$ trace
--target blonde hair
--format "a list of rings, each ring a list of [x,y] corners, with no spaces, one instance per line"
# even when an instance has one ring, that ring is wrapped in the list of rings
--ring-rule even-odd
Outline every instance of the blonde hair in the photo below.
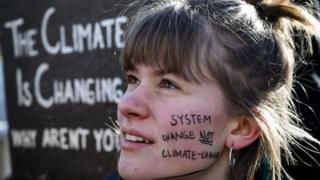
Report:
[[[294,44],[294,38],[299,38],[304,47],[303,54],[311,52],[311,36],[320,36],[320,24],[316,19],[300,6],[295,5],[287,0],[248,0],[244,1],[238,0],[141,0],[130,3],[125,13],[130,17],[126,32],[125,45],[122,51],[122,65],[124,70],[132,69],[134,64],[141,63],[158,67],[164,71],[176,73],[187,80],[195,82],[217,80],[220,84],[229,102],[229,108],[233,115],[247,115],[256,121],[262,132],[261,138],[246,148],[237,152],[237,160],[233,171],[234,179],[253,179],[256,171],[263,159],[267,160],[270,166],[271,179],[281,179],[283,173],[287,174],[283,168],[281,158],[284,157],[289,163],[294,161],[290,144],[298,146],[300,140],[320,143],[303,129],[300,118],[296,115],[292,99],[293,76],[296,63],[295,50],[300,47]]]

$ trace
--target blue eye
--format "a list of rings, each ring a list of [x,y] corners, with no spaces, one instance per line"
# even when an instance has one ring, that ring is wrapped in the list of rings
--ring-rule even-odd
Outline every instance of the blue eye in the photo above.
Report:
[[[163,79],[160,83],[160,88],[168,89],[172,90],[176,90],[180,88],[176,85],[176,84],[171,81],[167,79]]]

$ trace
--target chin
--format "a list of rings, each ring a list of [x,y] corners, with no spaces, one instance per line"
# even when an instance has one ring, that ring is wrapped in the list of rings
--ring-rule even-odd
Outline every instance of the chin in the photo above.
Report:
[[[160,167],[160,170],[159,167],[155,167],[155,165],[150,165],[150,163],[144,162],[134,161],[134,162],[122,159],[123,160],[120,159],[118,163],[118,172],[121,177],[126,180],[149,180],[162,178],[165,174],[166,171],[162,171]],[[170,175],[166,176],[169,177]]]
[[[138,168],[134,167],[122,168],[122,167],[118,165],[118,172],[121,177],[126,180],[150,180],[155,178],[155,176],[153,175],[146,174],[146,172],[145,171],[141,172],[138,171]]]
[[[124,158],[120,158],[118,164],[118,172],[121,177],[126,180],[144,180],[153,179],[147,174],[148,170],[147,167],[143,167],[143,165],[141,162],[137,161],[133,162],[128,160]]]

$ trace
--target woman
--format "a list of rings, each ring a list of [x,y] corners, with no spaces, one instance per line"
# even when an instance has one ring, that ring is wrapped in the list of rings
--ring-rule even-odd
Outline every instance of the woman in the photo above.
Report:
[[[300,7],[285,0],[272,1],[208,0],[141,0],[131,3],[127,12],[130,17],[126,32],[125,45],[122,52],[122,65],[128,81],[127,91],[118,106],[118,117],[121,133],[121,151],[118,167],[120,175],[125,179],[237,179],[253,179],[257,169],[263,162],[269,164],[270,179],[280,179],[285,173],[281,163],[282,154],[288,161],[293,160],[290,144],[299,145],[297,140],[309,140],[320,143],[301,128],[299,119],[293,111],[292,98],[293,75],[295,64],[295,45],[292,39],[302,37],[300,41],[304,51],[300,54],[305,54],[310,48],[310,35],[319,35],[319,22]]]

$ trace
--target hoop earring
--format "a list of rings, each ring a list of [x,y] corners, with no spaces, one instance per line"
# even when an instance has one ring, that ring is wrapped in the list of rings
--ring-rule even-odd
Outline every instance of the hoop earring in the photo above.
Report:
[[[231,168],[232,169],[233,169],[235,164],[236,160],[232,153],[233,151],[233,145],[232,143],[229,153],[229,165]]]

